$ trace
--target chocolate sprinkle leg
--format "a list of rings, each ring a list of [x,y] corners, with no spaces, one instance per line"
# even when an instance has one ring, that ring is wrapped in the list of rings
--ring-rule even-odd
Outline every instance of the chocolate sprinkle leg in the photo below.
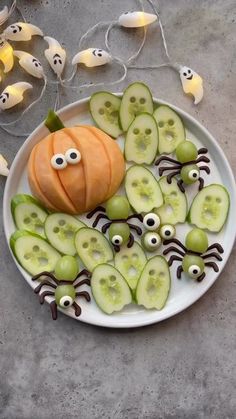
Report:
[[[34,293],[38,294],[41,291],[42,287],[47,285],[48,286],[55,289],[57,288],[57,286],[53,284],[49,281],[46,280],[42,282],[34,289]]]
[[[86,218],[91,219],[93,216],[94,215],[99,211],[101,212],[105,212],[106,211],[104,207],[100,206],[99,206],[87,214]]]
[[[201,257],[204,259],[211,258],[211,257],[215,258],[219,261],[222,261],[222,257],[217,253],[215,252],[211,252],[213,253],[205,254]]]
[[[133,237],[132,233],[130,233],[129,240],[127,246],[129,248],[131,248],[133,246],[134,242],[134,235]]]
[[[96,227],[98,223],[101,219],[105,219],[108,220],[109,218],[104,214],[98,214],[95,220],[92,225],[92,227]]]
[[[75,316],[78,317],[81,315],[81,309],[79,305],[75,302],[71,305],[74,307],[75,312]]]
[[[195,161],[195,165],[196,164],[200,162],[204,162],[209,163],[210,161],[211,160],[207,157],[205,156],[201,156]]]
[[[91,273],[86,269],[83,269],[77,276],[75,279],[75,280],[84,275],[86,275],[88,278],[91,277]]]
[[[50,306],[52,317],[53,320],[57,320],[57,305],[55,301],[55,300],[51,302],[50,305]]]
[[[168,263],[169,267],[170,266],[172,265],[174,261],[181,261],[182,263],[183,258],[178,257],[180,256],[172,255],[169,260]]]
[[[210,168],[207,166],[200,166],[199,169],[204,171],[208,174],[210,174]]]
[[[177,239],[175,238],[171,238],[173,239],[165,239],[163,242],[164,245],[168,245],[174,243],[183,249],[186,254],[187,250],[185,246]]]
[[[120,250],[120,246],[116,245],[113,244],[113,247],[116,253],[118,253]]]
[[[167,156],[164,156],[160,157],[157,161],[156,159],[155,165],[157,166],[163,161],[172,163],[180,165],[180,163],[176,160]]]
[[[203,154],[207,154],[208,153],[208,149],[206,148],[200,148],[198,151],[198,155]]]
[[[177,253],[182,256],[185,256],[185,253],[180,250],[179,249],[174,247],[175,246],[172,246],[168,248],[163,251],[163,255],[167,255],[169,252],[173,251]]]
[[[220,254],[224,253],[224,250],[222,246],[218,243],[213,243],[215,244],[210,245],[207,250],[207,251],[215,249],[217,249],[219,253],[222,253]]]
[[[45,300],[45,297],[48,296],[53,296],[56,294],[52,291],[46,291],[42,292],[39,296],[39,300],[40,304],[43,304]]]
[[[108,229],[112,223],[113,222],[109,222],[105,224],[104,224],[102,228],[102,233],[105,234]]]
[[[75,289],[85,284],[89,286],[90,286],[90,279],[85,279],[81,281],[75,285],[74,286]]]
[[[203,178],[199,177],[198,181],[199,179],[199,191],[203,189],[204,185],[204,181]]]
[[[165,171],[172,170],[170,171],[174,170],[177,170],[177,173],[181,172],[180,171],[181,166],[172,166],[168,167],[163,167],[159,168],[159,175],[162,176]]]
[[[172,178],[179,174],[180,174],[180,170],[179,170],[177,171],[176,171],[172,173],[171,173],[167,176],[167,180],[168,184],[171,184],[172,180]]]
[[[130,215],[127,219],[127,221],[133,218],[137,219],[141,222],[143,222],[143,216],[140,214],[132,214],[134,215]]]
[[[76,293],[76,297],[84,297],[82,298],[86,299],[87,302],[90,302],[91,300],[91,298],[88,292],[84,291],[80,292],[78,292]]]
[[[219,272],[219,268],[215,262],[208,262],[204,264],[206,265],[204,266],[212,267],[213,268],[215,272]]]
[[[142,234],[142,229],[138,226],[128,223],[127,223],[130,228],[131,229],[135,230],[137,234],[141,236]]]
[[[177,182],[177,184],[181,192],[185,193],[185,189],[183,185],[183,180],[181,179],[180,178]]]
[[[180,265],[177,269],[177,278],[180,279],[181,279],[181,275],[183,271],[182,265],[181,267]]]
[[[59,282],[52,273],[45,271],[42,272],[36,275],[31,278],[32,280],[33,281],[34,281],[41,278],[42,276],[46,276],[50,278],[51,278],[58,286]]]
[[[197,279],[197,282],[201,282],[205,277],[206,275],[204,271]]]

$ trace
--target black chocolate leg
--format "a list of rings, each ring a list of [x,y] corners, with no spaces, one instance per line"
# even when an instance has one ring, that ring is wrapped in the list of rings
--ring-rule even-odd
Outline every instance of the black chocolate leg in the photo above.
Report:
[[[175,171],[176,169],[176,173],[179,173],[180,171],[180,166],[172,166],[168,167],[164,166],[166,167],[160,167],[159,170],[159,175],[162,176],[165,171],[171,171],[169,170],[173,171],[173,170]]]
[[[183,258],[181,258],[175,255],[172,255],[169,260],[168,263],[169,267],[170,266],[172,265],[174,261],[181,261],[182,263]]]
[[[127,246],[129,248],[131,248],[133,246],[134,242],[134,238],[132,234],[133,233],[130,233],[129,240]]]
[[[85,298],[87,302],[90,302],[91,300],[91,298],[88,292],[84,291],[80,292],[78,292],[76,293],[76,297],[81,297]]]
[[[105,210],[106,211],[104,207],[100,206],[99,206],[87,214],[86,218],[91,219],[93,216],[94,215],[99,211],[100,212],[104,212],[105,214]]]
[[[185,253],[180,250],[179,249],[174,247],[175,246],[170,246],[170,247],[166,249],[163,251],[163,255],[166,255],[172,251],[173,251],[181,255],[181,256],[185,256]]]
[[[170,184],[171,184],[172,180],[172,178],[179,174],[180,174],[180,170],[176,171],[172,173],[168,174],[166,180],[167,178],[167,183]]]
[[[207,154],[208,153],[208,149],[206,148],[200,148],[198,151],[198,155],[203,154]]]
[[[177,239],[175,238],[171,238],[173,239],[165,239],[163,242],[164,245],[168,245],[174,243],[183,249],[186,254],[187,250],[185,246]]]
[[[34,289],[34,293],[38,294],[41,290],[43,286],[48,286],[54,289],[55,289],[58,287],[54,284],[53,284],[49,281],[46,280],[42,282]]]
[[[85,284],[89,286],[90,286],[90,279],[88,278],[86,279],[85,279],[81,281],[75,285],[74,286],[75,289]]]
[[[133,224],[127,223],[130,228],[131,229],[135,230],[137,234],[141,236],[142,234],[142,229],[140,227]]]
[[[77,276],[75,279],[75,280],[84,275],[86,275],[88,278],[92,276],[91,275],[90,271],[86,270],[88,269],[83,269]]]
[[[215,244],[210,245],[207,250],[207,251],[215,249],[219,251],[218,252],[222,254],[223,252],[224,254],[224,250],[222,246],[218,243],[213,243]]]
[[[138,221],[143,222],[143,216],[140,214],[132,214],[134,215],[130,215],[127,219],[127,221],[134,218],[140,220]]]
[[[199,179],[199,191],[203,189],[204,185],[204,179],[200,177],[199,177],[198,181]]]
[[[209,163],[210,161],[211,160],[207,157],[205,156],[201,156],[195,161],[195,165],[196,164],[200,162],[204,162]]]
[[[74,307],[75,312],[75,316],[78,317],[81,315],[81,309],[79,305],[75,302],[71,305]]]
[[[185,193],[185,189],[183,185],[183,183],[184,183],[182,179],[179,179],[177,182],[177,184],[181,192]]]
[[[42,272],[36,275],[31,278],[33,282],[34,281],[37,280],[44,276],[51,278],[58,286],[59,282],[52,273],[45,271]]]
[[[105,234],[112,223],[113,222],[109,222],[105,224],[102,226],[102,233]]]
[[[200,166],[199,168],[200,172],[201,170],[207,172],[205,173],[210,174],[210,168],[207,166]]]
[[[206,275],[204,271],[197,279],[197,282],[201,282],[205,277]]]
[[[108,220],[109,218],[104,214],[98,214],[98,215],[92,225],[92,227],[96,227],[98,223],[101,219],[105,219]]]
[[[201,257],[204,259],[207,259],[212,257],[217,259],[218,261],[222,261],[222,257],[217,253],[215,252],[211,252],[213,253],[205,254]]]
[[[39,300],[40,304],[43,304],[46,296],[54,296],[55,294],[54,292],[50,291],[46,291],[42,292],[39,296]]]
[[[181,265],[177,268],[177,278],[180,279],[181,279],[181,275],[183,271],[183,269]]]
[[[205,266],[212,267],[215,272],[219,272],[219,268],[215,262],[209,262],[205,263]]]
[[[51,302],[50,305],[50,306],[52,317],[53,320],[57,320],[57,305],[55,301],[55,300]]]
[[[155,165],[157,166],[163,161],[176,164],[176,165],[179,164],[181,164],[176,160],[167,156],[161,156],[157,161],[156,159]]]

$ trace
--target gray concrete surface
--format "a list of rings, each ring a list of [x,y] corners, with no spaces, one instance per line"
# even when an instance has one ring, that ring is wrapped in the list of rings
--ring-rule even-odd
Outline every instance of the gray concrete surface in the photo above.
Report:
[[[181,314],[163,323],[135,330],[108,330],[81,324],[61,315],[56,323],[51,321],[48,305],[40,307],[34,295],[14,266],[5,241],[1,221],[0,274],[0,417],[6,419],[46,419],[50,418],[109,419],[232,419],[236,417],[235,378],[235,335],[236,293],[235,289],[236,253],[235,248],[223,273],[217,282],[201,300]],[[236,83],[236,0],[164,0],[159,1],[170,52],[176,60],[190,66],[201,74],[205,81],[205,99],[196,109],[188,98],[182,94],[178,78],[175,73],[165,70],[140,72],[130,71],[125,83],[116,88],[120,90],[131,81],[142,79],[150,85],[154,94],[179,106],[194,116],[208,128],[218,140],[232,165],[236,169],[235,119]],[[76,52],[79,38],[88,27],[100,20],[113,20],[123,11],[136,7],[134,0],[69,0],[33,1],[22,0],[18,2],[27,19],[41,27],[47,35],[55,36],[66,46],[69,56]],[[45,98],[19,126],[21,130],[31,129],[41,121],[55,94],[54,87],[50,87]],[[164,58],[160,48],[159,33],[153,26],[149,31],[146,49],[138,62],[160,61]],[[137,44],[142,32],[138,30],[129,35],[117,31],[113,34],[114,50],[128,56]],[[13,138],[0,131],[0,150],[11,162],[24,139]],[[81,71],[80,81],[116,78],[118,69],[109,70],[105,68],[88,73]],[[64,94],[63,104],[88,95],[89,91]],[[32,41],[34,54],[43,57],[42,40]],[[101,45],[102,35],[96,31],[90,45]],[[5,180],[0,179],[1,199]],[[9,76],[8,81],[16,78],[16,74]],[[9,118],[16,115],[13,111]]]

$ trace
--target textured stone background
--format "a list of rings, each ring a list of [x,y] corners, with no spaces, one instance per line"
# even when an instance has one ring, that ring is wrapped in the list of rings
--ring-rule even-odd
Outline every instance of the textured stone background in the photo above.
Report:
[[[223,273],[217,282],[200,301],[183,313],[163,323],[136,330],[108,330],[85,325],[60,315],[57,322],[51,322],[48,305],[40,307],[31,290],[18,272],[10,256],[4,237],[1,222],[0,321],[0,417],[6,419],[45,419],[50,418],[113,419],[234,419],[236,410],[235,387],[235,295],[235,249]],[[178,76],[170,70],[138,72],[131,71],[124,85],[117,86],[118,91],[133,80],[142,79],[149,84],[154,94],[181,107],[202,122],[218,140],[232,165],[236,169],[236,148],[235,143],[236,121],[235,114],[236,88],[236,0],[174,0],[161,0],[159,4],[170,51],[174,59],[190,66],[201,74],[205,81],[205,99],[196,109],[190,99],[182,94]],[[76,52],[79,38],[90,26],[100,20],[112,20],[128,9],[135,8],[135,0],[57,0],[33,1],[22,0],[18,2],[27,19],[41,27],[47,35],[56,36],[66,47],[70,57]],[[119,31],[113,33],[114,50],[125,56],[130,54],[140,39],[141,30],[129,34]],[[163,58],[158,30],[153,26],[149,31],[146,49],[139,61],[161,62]],[[54,88],[50,87],[44,100],[20,126],[21,131],[30,130],[42,120],[49,105],[53,103]],[[11,162],[23,141],[6,135],[0,130],[1,151]],[[80,73],[81,82],[93,80],[110,79],[118,77],[117,69],[104,69]],[[89,90],[67,94],[63,99],[64,104],[89,94]],[[32,41],[34,54],[43,58],[43,40]],[[101,45],[102,33],[96,32],[89,45]],[[3,192],[4,182],[1,178],[0,185]],[[19,72],[21,78],[31,79]],[[7,81],[15,79],[15,73]],[[15,117],[15,112],[9,118]]]

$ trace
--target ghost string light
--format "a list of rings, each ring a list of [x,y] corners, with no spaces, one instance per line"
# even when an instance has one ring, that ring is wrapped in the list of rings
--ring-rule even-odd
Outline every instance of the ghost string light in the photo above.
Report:
[[[135,65],[131,65],[127,68],[140,69],[156,69],[164,67],[168,67],[173,69],[179,73],[180,78],[182,85],[183,91],[187,94],[191,94],[194,98],[194,104],[199,104],[203,97],[203,81],[200,75],[190,68],[184,65],[177,63],[173,62],[171,58],[169,53],[165,36],[164,30],[159,12],[155,6],[152,0],[147,0],[155,14],[158,20],[160,28],[161,36],[167,61],[165,63],[157,65],[147,65],[141,66]]]

